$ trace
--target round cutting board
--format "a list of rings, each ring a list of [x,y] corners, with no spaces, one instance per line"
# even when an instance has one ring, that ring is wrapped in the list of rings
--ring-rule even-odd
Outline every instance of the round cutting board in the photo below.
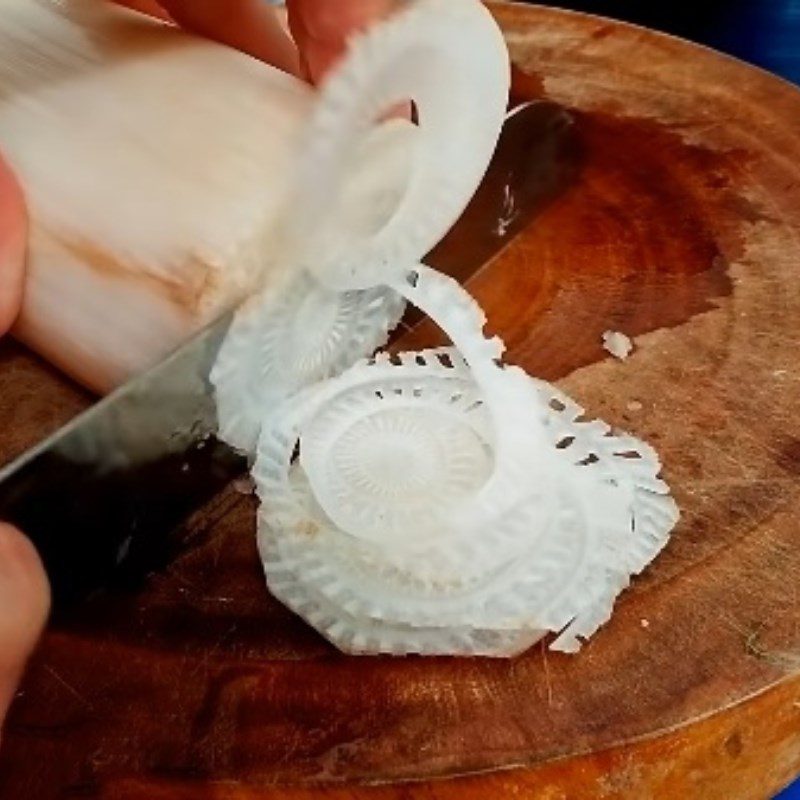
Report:
[[[622,798],[669,797],[763,800],[800,770],[800,281],[800,92],[776,78],[710,51],[642,29],[566,12],[503,4],[494,7],[514,57],[516,99],[540,99],[568,118],[568,144],[555,155],[565,163],[534,215],[495,256],[465,278],[517,363],[563,387],[596,415],[656,445],[684,516],[667,550],[619,601],[614,618],[575,657],[550,653],[541,645],[514,661],[346,658],[266,595],[254,544],[253,500],[239,486],[230,488],[184,526],[179,557],[141,583],[92,600],[48,631],[13,707],[0,753],[0,793],[4,797],[255,799],[260,798]],[[5,460],[86,406],[87,398],[11,342],[0,344],[0,459]],[[600,347],[606,329],[631,336],[635,350],[625,362],[616,360]],[[431,344],[436,333],[421,323],[397,344]]]

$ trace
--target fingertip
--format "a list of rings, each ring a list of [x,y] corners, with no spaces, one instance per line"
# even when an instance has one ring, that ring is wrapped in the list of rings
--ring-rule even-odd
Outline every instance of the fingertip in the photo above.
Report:
[[[314,40],[330,42],[344,41],[353,33],[364,29],[390,14],[398,6],[398,0],[351,0],[333,2],[322,0],[295,0],[289,4],[290,19],[301,26],[305,34]]]
[[[155,0],[113,0],[113,2],[144,14],[166,21],[170,21],[171,19],[164,8]]]
[[[301,53],[301,59],[306,69],[307,76],[312,83],[319,83],[347,50],[348,41],[353,34],[364,30],[393,12],[398,7],[398,0],[348,0],[344,2],[321,2],[317,0],[295,0],[288,4],[290,29]]]
[[[15,604],[23,611],[30,622],[22,627],[41,629],[49,612],[50,600],[50,588],[46,573],[38,553],[31,540],[14,527],[5,523],[0,523],[0,591],[15,592],[9,599],[16,600]],[[9,605],[0,602],[0,610]]]
[[[33,650],[48,616],[50,604],[50,591],[47,577],[36,549],[29,539],[10,525],[0,523],[0,716],[5,702],[9,700],[13,686],[30,654]]]

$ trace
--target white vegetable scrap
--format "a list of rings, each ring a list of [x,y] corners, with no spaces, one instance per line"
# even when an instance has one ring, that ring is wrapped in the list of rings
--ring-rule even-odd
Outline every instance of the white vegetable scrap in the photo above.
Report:
[[[253,474],[259,499],[258,542],[270,591],[336,645],[348,653],[441,654],[513,656],[551,632],[559,633],[550,647],[572,653],[610,617],[616,597],[664,546],[679,514],[659,474],[659,459],[646,444],[584,417],[583,409],[551,386],[502,361],[503,342],[484,336],[485,315],[471,296],[453,280],[415,262],[433,243],[420,234],[434,216],[451,224],[478,183],[492,150],[475,144],[496,140],[503,115],[490,114],[482,124],[468,92],[444,66],[461,63],[463,49],[476,64],[492,63],[498,34],[489,14],[473,0],[420,0],[411,10],[359,42],[342,75],[382,75],[378,105],[416,95],[410,76],[459,97],[461,112],[483,130],[448,129],[471,178],[453,189],[444,207],[403,198],[387,222],[349,248],[342,236],[335,261],[310,244],[292,250],[307,269],[280,301],[262,300],[241,313],[215,373],[224,430],[249,447],[260,429]],[[431,317],[451,339],[452,347],[351,362],[358,350],[371,351],[403,297]],[[368,89],[340,74],[323,91],[329,130],[352,131],[330,108],[348,120],[373,104],[339,96]],[[324,319],[327,343],[339,309],[350,303],[348,334],[333,337],[341,349],[321,345],[310,319]],[[428,156],[436,136],[420,135],[409,185],[417,185],[435,164]],[[340,192],[338,143],[328,155],[316,150],[316,171]],[[419,72],[407,65],[423,60],[412,33],[437,32],[423,43],[444,56]],[[495,70],[492,109],[502,108],[508,87],[507,73]],[[457,160],[437,175],[452,190]],[[312,271],[306,258],[312,251],[320,258]],[[434,126],[448,126],[447,117],[434,116]],[[403,241],[397,218],[411,235]],[[461,40],[465,29],[471,38],[468,49]]]
[[[626,335],[618,331],[607,330],[602,335],[602,340],[603,348],[613,356],[620,360],[626,360],[633,350],[633,341]]]

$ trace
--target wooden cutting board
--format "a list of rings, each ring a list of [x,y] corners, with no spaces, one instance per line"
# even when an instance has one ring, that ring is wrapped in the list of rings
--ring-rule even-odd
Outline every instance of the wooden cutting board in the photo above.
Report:
[[[231,487],[185,526],[180,557],[142,583],[94,600],[48,631],[11,714],[0,758],[0,796],[238,800],[262,798],[644,798],[765,799],[800,770],[800,214],[800,92],[772,76],[699,47],[637,28],[565,12],[502,4],[494,6],[516,60],[516,95],[543,98],[570,114],[570,145],[559,153],[569,167],[532,222],[466,282],[510,347],[511,359],[564,387],[595,414],[657,445],[684,516],[669,548],[620,600],[614,619],[574,658],[537,648],[515,661],[432,659],[353,659],[341,655],[265,594],[253,541],[253,500]],[[6,460],[84,407],[89,399],[10,341],[0,345],[0,460]],[[627,362],[614,361],[599,345],[606,328],[633,336],[637,348]],[[423,324],[400,344],[429,344],[435,335]],[[412,779],[414,786],[364,786]]]

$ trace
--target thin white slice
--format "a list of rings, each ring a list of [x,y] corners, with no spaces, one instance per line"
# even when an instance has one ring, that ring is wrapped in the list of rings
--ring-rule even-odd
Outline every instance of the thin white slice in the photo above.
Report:
[[[335,375],[383,345],[401,317],[405,306],[404,300],[391,289],[379,288],[361,291],[336,292],[320,284],[309,273],[301,272],[283,289],[265,291],[238,311],[210,376],[215,389],[221,439],[245,453],[254,454],[263,420],[292,394],[309,385]]]
[[[341,290],[374,287],[416,264],[444,235],[463,210],[481,180],[497,142],[505,114],[510,78],[509,58],[502,35],[487,8],[471,0],[417,0],[383,24],[354,39],[348,57],[325,83],[302,146],[305,157],[295,186],[295,213],[289,233],[295,250],[302,255],[303,265],[332,287]],[[413,99],[419,119],[419,134],[406,190],[382,224],[358,237],[351,236],[352,201],[346,189],[348,168],[357,158],[361,139],[376,121],[396,103]]]
[[[513,657],[523,652],[544,636],[545,631],[501,631],[468,627],[440,628],[388,623],[351,614],[316,591],[304,581],[302,573],[298,573],[287,567],[279,560],[273,560],[270,554],[274,544],[268,534],[262,547],[268,586],[272,594],[312,626],[341,651],[354,655],[394,655]]]
[[[389,287],[375,287],[361,291],[339,291],[324,284],[294,261],[291,246],[282,247],[284,280],[271,283],[239,309],[221,350],[211,377],[216,391],[221,438],[241,451],[253,454],[263,418],[295,391],[338,373],[382,346],[402,316],[405,306],[403,298]],[[344,191],[348,199],[349,218],[341,221],[343,236],[356,238],[381,225],[406,189],[414,149],[420,131],[408,121],[392,120],[376,125],[358,144],[358,159],[349,167]]]
[[[567,629],[554,646],[571,651],[609,617],[615,600],[633,573],[640,571],[660,550],[677,518],[676,508],[657,476],[660,466],[648,448],[629,436],[611,436],[607,425],[579,420],[582,410],[549,385],[528,379],[548,410],[547,433],[551,469],[557,474],[555,514],[544,525],[537,504],[520,506],[495,520],[478,541],[430,539],[411,548],[399,528],[390,536],[371,541],[355,538],[336,526],[322,510],[300,466],[288,467],[298,434],[297,424],[265,432],[254,474],[262,501],[260,543],[267,573],[277,569],[284,577],[284,587],[295,575],[294,602],[306,591],[348,617],[421,628],[532,631]],[[444,384],[447,396],[471,399],[468,387],[454,378],[459,375],[469,380],[469,369],[454,351],[404,355],[397,365],[385,358],[376,363],[359,365],[323,389],[307,393],[315,413],[324,418],[325,395],[341,398],[330,386],[352,381],[351,375],[375,372],[387,400],[396,407],[401,396],[395,392],[406,377],[413,398],[426,368]],[[308,418],[295,406],[296,420]],[[505,539],[497,532],[506,527]]]

